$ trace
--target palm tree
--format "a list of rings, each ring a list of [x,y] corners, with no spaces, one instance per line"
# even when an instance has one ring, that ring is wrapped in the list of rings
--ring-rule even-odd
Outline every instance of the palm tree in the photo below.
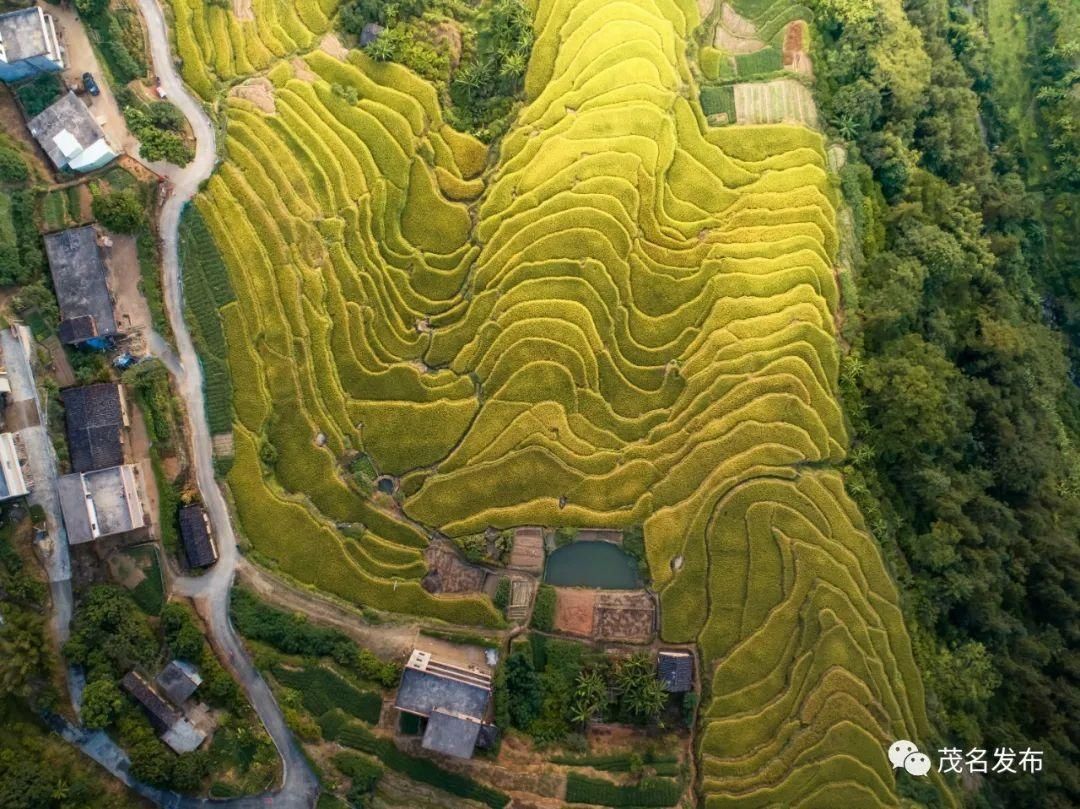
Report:
[[[606,706],[608,701],[607,683],[598,670],[580,671],[576,682],[571,709],[571,719],[576,723],[583,726],[587,723]]]

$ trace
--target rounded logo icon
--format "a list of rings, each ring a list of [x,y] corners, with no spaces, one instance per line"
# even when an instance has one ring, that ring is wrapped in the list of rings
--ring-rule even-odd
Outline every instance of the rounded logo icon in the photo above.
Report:
[[[908,740],[897,740],[888,748],[888,758],[894,769],[904,767],[905,758],[914,753],[918,753],[918,748],[914,743]]]
[[[927,774],[931,768],[931,761],[929,756],[920,752],[913,752],[905,758],[903,765],[907,773],[914,776],[923,776]]]

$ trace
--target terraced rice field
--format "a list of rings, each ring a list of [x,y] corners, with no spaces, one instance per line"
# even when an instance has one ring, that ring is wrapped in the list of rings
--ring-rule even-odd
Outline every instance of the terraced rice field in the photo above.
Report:
[[[891,580],[836,470],[848,442],[836,392],[836,199],[820,135],[801,125],[708,127],[686,52],[699,12],[689,0],[538,0],[525,104],[496,154],[444,124],[434,89],[404,69],[351,53],[344,62],[318,50],[272,66],[275,113],[233,96],[227,100],[226,159],[196,203],[224,260],[236,298],[219,308],[232,382],[236,455],[229,479],[239,521],[256,548],[296,577],[362,603],[469,624],[499,621],[486,599],[434,597],[422,589],[424,526],[453,535],[524,525],[623,527],[642,524],[665,640],[698,642],[709,681],[699,745],[699,787],[706,807],[899,805],[885,747],[895,738],[928,739],[922,687]],[[346,478],[344,462],[363,451],[379,472],[400,477],[402,513],[376,508]],[[184,60],[192,75],[240,71],[237,62]],[[255,20],[224,29],[263,32],[267,7],[255,2]],[[359,542],[344,536],[343,522],[367,526]],[[352,105],[332,85],[355,88],[360,100]]]

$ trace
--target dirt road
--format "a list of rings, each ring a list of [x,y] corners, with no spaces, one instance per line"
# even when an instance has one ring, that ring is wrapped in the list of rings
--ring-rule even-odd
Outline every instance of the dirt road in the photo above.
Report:
[[[314,806],[320,786],[288,728],[270,689],[252,665],[231,625],[228,607],[229,593],[237,562],[237,547],[226,504],[214,478],[211,437],[205,417],[201,368],[183,315],[182,290],[178,254],[178,225],[184,207],[215,168],[216,156],[214,127],[200,103],[190,96],[175,69],[164,16],[156,0],[137,0],[147,30],[154,70],[169,97],[187,118],[197,142],[195,158],[185,168],[170,167],[167,175],[173,191],[160,210],[159,227],[162,251],[165,304],[178,349],[175,356],[160,337],[151,335],[151,350],[160,355],[174,375],[177,389],[184,400],[196,479],[214,530],[220,556],[216,566],[199,578],[178,578],[174,584],[175,592],[192,597],[207,621],[211,641],[244,689],[282,757],[284,777],[280,791],[257,798],[258,805],[289,809]],[[216,806],[249,805],[252,801],[215,802]]]

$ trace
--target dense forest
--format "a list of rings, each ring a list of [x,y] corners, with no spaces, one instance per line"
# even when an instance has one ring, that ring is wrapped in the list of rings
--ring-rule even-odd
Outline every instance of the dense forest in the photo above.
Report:
[[[842,335],[849,346],[840,382],[854,437],[847,478],[899,581],[941,746],[1044,750],[1046,770],[1032,777],[989,777],[966,787],[969,804],[981,807],[1068,807],[1080,805],[1077,633],[1080,517],[1080,398],[1075,383],[1080,355],[1075,197],[1080,180],[1076,79],[1078,55],[1075,3],[1043,0],[1015,13],[1031,18],[1026,52],[1014,55],[1033,91],[1038,140],[1024,147],[1002,106],[1010,103],[991,67],[986,6],[939,0],[817,0],[816,90],[827,128],[850,144],[841,186],[852,215]],[[908,796],[935,806],[931,791]],[[1046,169],[1030,170],[1039,158]]]

